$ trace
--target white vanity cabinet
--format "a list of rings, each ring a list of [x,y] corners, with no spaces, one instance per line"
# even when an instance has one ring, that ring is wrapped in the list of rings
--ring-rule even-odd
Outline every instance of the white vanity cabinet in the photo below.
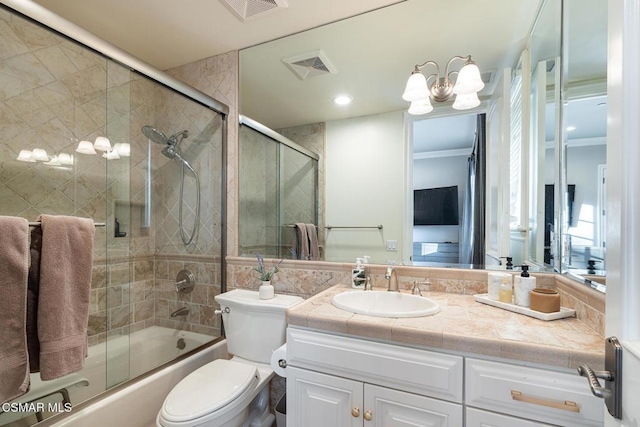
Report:
[[[463,422],[462,398],[463,358],[417,349],[386,344],[293,328],[289,328],[287,338],[287,425],[294,427],[328,427],[357,426],[370,427],[421,426],[460,427]]]
[[[414,426],[467,427],[602,426],[604,418],[603,401],[591,395],[586,379],[572,373],[455,355],[292,327],[287,329],[287,426],[292,427],[377,427]]]
[[[462,425],[462,414],[461,405],[446,402],[417,395],[331,375],[322,374],[308,370],[291,367],[287,369],[287,398],[291,403],[287,404],[287,424],[294,426],[317,427],[399,427],[409,425],[419,427],[457,427]]]

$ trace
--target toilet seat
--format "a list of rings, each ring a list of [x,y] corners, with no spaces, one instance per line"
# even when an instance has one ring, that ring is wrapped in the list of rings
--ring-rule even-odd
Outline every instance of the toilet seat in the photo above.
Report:
[[[204,417],[215,412],[218,416],[236,407],[236,403],[244,402],[246,396],[252,393],[259,381],[259,374],[257,368],[251,365],[222,359],[218,359],[194,371],[178,383],[165,399],[160,415],[164,425],[178,425]]]

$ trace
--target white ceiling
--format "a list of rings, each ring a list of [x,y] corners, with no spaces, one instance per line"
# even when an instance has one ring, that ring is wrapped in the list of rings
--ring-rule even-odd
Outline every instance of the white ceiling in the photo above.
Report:
[[[243,23],[217,0],[33,0],[58,14],[160,69],[166,69],[240,48],[240,112],[273,128],[277,128],[405,109],[408,105],[400,97],[407,78],[414,65],[432,59],[443,66],[451,56],[471,54],[482,71],[494,71],[494,80],[479,94],[486,99],[492,94],[496,83],[495,72],[507,66],[514,66],[532,28],[541,0],[288,0],[289,7]],[[597,79],[606,74],[606,19],[606,0],[576,0],[566,2],[568,62],[570,66],[566,82]],[[284,58],[321,48],[337,69],[338,74],[316,77],[301,81],[280,61]],[[350,106],[337,107],[330,100],[339,93],[348,93],[355,99]],[[573,117],[594,124],[603,120],[583,120],[590,115],[580,113]],[[463,132],[463,125],[445,126]],[[549,29],[540,32],[549,37],[553,31]]]
[[[288,0],[289,7],[243,23],[218,0],[33,0],[46,8],[158,68],[163,70],[219,54],[251,46],[398,2],[400,0]]]
[[[499,70],[516,65],[520,52],[524,49],[540,5],[540,0],[453,0],[441,1],[410,0],[382,9],[240,51],[240,112],[272,128],[278,128],[406,109],[408,104],[400,98],[407,79],[415,64],[435,59],[443,68],[452,56],[472,55],[482,72]],[[318,49],[322,50],[339,72],[334,75],[325,75],[301,80],[282,63],[282,59]],[[336,107],[331,100],[340,93],[347,93],[355,99],[347,107]],[[479,94],[485,98],[491,95],[496,83],[495,79]],[[434,69],[426,68],[425,72],[431,73]],[[460,62],[453,69],[460,69]]]

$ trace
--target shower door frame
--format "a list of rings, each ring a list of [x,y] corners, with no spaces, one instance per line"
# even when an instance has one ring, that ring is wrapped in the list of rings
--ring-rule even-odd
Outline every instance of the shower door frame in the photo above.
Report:
[[[277,176],[278,207],[277,208],[278,213],[276,226],[277,230],[281,230],[282,226],[282,211],[280,207],[281,195],[282,168],[280,162],[282,155],[281,148],[284,146],[290,148],[311,159],[317,161],[314,170],[314,203],[315,207],[313,215],[315,225],[319,226],[319,190],[318,186],[319,180],[319,162],[320,156],[316,153],[303,147],[268,127],[244,115],[239,115],[239,126],[243,125],[278,143],[277,166],[278,171]],[[284,258],[282,251],[281,232],[278,233],[277,258]]]

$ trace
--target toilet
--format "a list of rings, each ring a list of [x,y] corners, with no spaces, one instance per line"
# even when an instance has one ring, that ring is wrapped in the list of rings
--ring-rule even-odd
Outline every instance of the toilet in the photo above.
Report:
[[[285,310],[301,302],[303,298],[278,294],[273,299],[263,300],[258,298],[258,292],[237,289],[215,296],[215,300],[220,304],[226,336],[228,352],[235,356],[230,360],[218,359],[196,370],[180,381],[167,396],[156,418],[156,426],[161,427],[190,427],[194,426],[227,427],[272,427],[275,417],[269,411],[269,381],[275,375],[270,365],[271,353],[285,343],[286,324]]]

